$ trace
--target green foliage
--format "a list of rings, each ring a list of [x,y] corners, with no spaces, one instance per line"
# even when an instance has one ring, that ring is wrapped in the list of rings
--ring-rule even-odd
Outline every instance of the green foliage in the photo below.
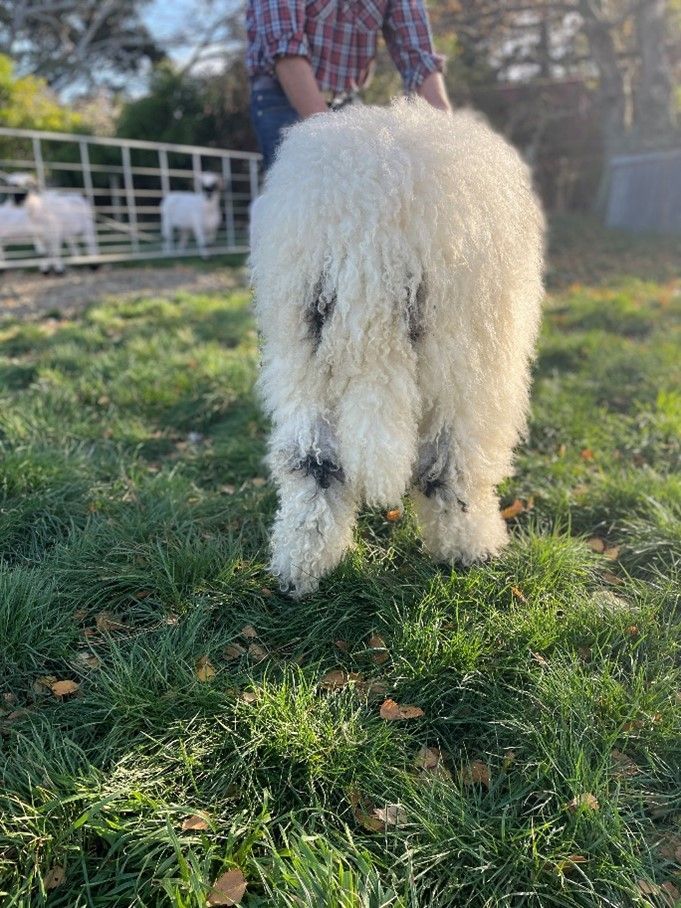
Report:
[[[0,569],[0,719],[3,785],[0,794],[0,891],[7,906],[202,906],[218,874],[239,866],[248,880],[247,908],[476,908],[670,904],[677,873],[681,790],[679,631],[681,526],[678,278],[669,278],[675,262],[646,257],[647,244],[607,235],[598,240],[610,257],[598,287],[572,281],[565,257],[555,266],[536,374],[530,439],[519,453],[517,474],[503,489],[504,502],[534,497],[534,506],[512,523],[512,545],[494,562],[462,571],[434,564],[421,550],[411,513],[395,525],[376,512],[363,513],[355,551],[313,597],[295,604],[279,593],[265,570],[268,528],[275,505],[273,490],[259,482],[266,430],[252,391],[258,356],[246,292],[225,298],[196,295],[100,302],[75,319],[0,323],[0,539],[5,558]],[[359,684],[331,692],[319,688],[321,675],[337,667],[383,683],[386,696],[423,707],[424,717],[410,722],[382,722],[377,698]],[[560,245],[573,249],[580,279],[604,259],[594,244],[594,228],[572,222],[559,225]],[[370,805],[400,804],[405,820],[371,832],[357,819],[356,792]],[[446,773],[430,778],[414,766],[422,745],[441,748]],[[79,682],[77,694],[59,701],[44,684],[45,675]],[[619,550],[616,561],[595,553],[584,540],[597,535]],[[474,759],[489,767],[489,785],[472,783],[464,769]],[[367,642],[373,632],[384,639],[389,659],[378,665]],[[183,830],[184,819],[205,813],[208,830]],[[207,656],[216,676],[202,684],[195,665]],[[64,867],[65,881],[47,890],[53,867]],[[253,625],[262,654],[242,631]],[[598,807],[568,805],[589,794]],[[646,281],[631,274],[644,261]]]
[[[78,130],[82,125],[82,118],[58,101],[43,79],[32,76],[17,77],[12,60],[8,57],[0,54],[0,122],[7,127],[69,132]]]

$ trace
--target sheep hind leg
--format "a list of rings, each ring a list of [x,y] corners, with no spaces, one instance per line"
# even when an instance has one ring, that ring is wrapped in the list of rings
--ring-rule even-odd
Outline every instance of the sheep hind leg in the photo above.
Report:
[[[297,599],[318,589],[319,580],[338,565],[351,544],[356,512],[356,501],[352,490],[347,483],[333,444],[328,444],[328,432],[323,428],[317,435],[318,440],[304,453],[295,444],[286,450],[276,450],[269,457],[273,477],[278,487],[279,505],[272,532],[272,548],[271,571],[278,577],[281,587]]]
[[[494,557],[508,541],[507,529],[500,515],[498,501],[493,485],[477,472],[468,471],[465,456],[453,437],[452,431],[444,427],[422,442],[412,493],[425,547],[437,560],[468,565]]]

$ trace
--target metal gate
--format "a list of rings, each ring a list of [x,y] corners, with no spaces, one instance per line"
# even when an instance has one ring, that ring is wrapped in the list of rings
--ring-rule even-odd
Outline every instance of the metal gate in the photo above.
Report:
[[[198,191],[201,175],[208,172],[217,174],[221,180],[221,221],[216,237],[207,250],[211,254],[247,252],[249,205],[258,193],[260,154],[206,147],[7,128],[0,127],[0,203],[5,179],[12,174],[31,174],[40,190],[54,189],[83,196],[90,202],[95,215],[97,254],[88,254],[84,248],[60,252],[65,263],[81,264],[175,257],[198,254],[193,239],[182,249],[164,250],[161,235],[160,203],[165,195],[176,190]],[[0,241],[5,253],[0,258],[0,269],[41,266],[43,260],[29,236],[4,236],[0,222]]]

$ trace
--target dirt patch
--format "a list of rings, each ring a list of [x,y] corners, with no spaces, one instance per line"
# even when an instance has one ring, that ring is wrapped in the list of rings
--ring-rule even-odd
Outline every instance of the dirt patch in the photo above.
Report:
[[[35,319],[58,312],[64,316],[71,316],[82,311],[91,304],[106,297],[114,297],[121,300],[144,296],[171,295],[178,292],[206,293],[210,294],[226,292],[246,285],[247,277],[244,269],[226,267],[207,270],[180,265],[171,267],[155,268],[151,267],[125,268],[106,266],[95,272],[75,270],[61,277],[45,276],[35,273],[0,272],[0,318],[10,317],[25,319]]]

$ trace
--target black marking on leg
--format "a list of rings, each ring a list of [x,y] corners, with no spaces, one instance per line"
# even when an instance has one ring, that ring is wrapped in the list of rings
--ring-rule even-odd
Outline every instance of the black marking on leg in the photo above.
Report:
[[[345,480],[344,472],[341,466],[330,459],[326,458],[319,458],[314,454],[308,454],[305,458],[301,459],[295,467],[295,471],[300,471],[307,476],[312,476],[319,487],[324,490],[329,489],[333,480],[343,483]]]
[[[306,311],[306,317],[309,334],[315,353],[320,346],[324,326],[332,314],[337,299],[335,291],[325,288],[324,281],[321,277],[313,289],[312,300]]]
[[[424,333],[424,310],[427,292],[427,285],[424,277],[414,293],[413,294],[407,286],[407,301],[406,314],[408,330],[410,339],[413,344],[417,343]]]
[[[454,501],[464,514],[468,512],[468,505],[456,493],[448,481],[450,470],[450,449],[449,436],[446,432],[443,438],[428,443],[426,447],[422,450],[417,468],[416,485],[427,498],[439,497],[442,501]]]

